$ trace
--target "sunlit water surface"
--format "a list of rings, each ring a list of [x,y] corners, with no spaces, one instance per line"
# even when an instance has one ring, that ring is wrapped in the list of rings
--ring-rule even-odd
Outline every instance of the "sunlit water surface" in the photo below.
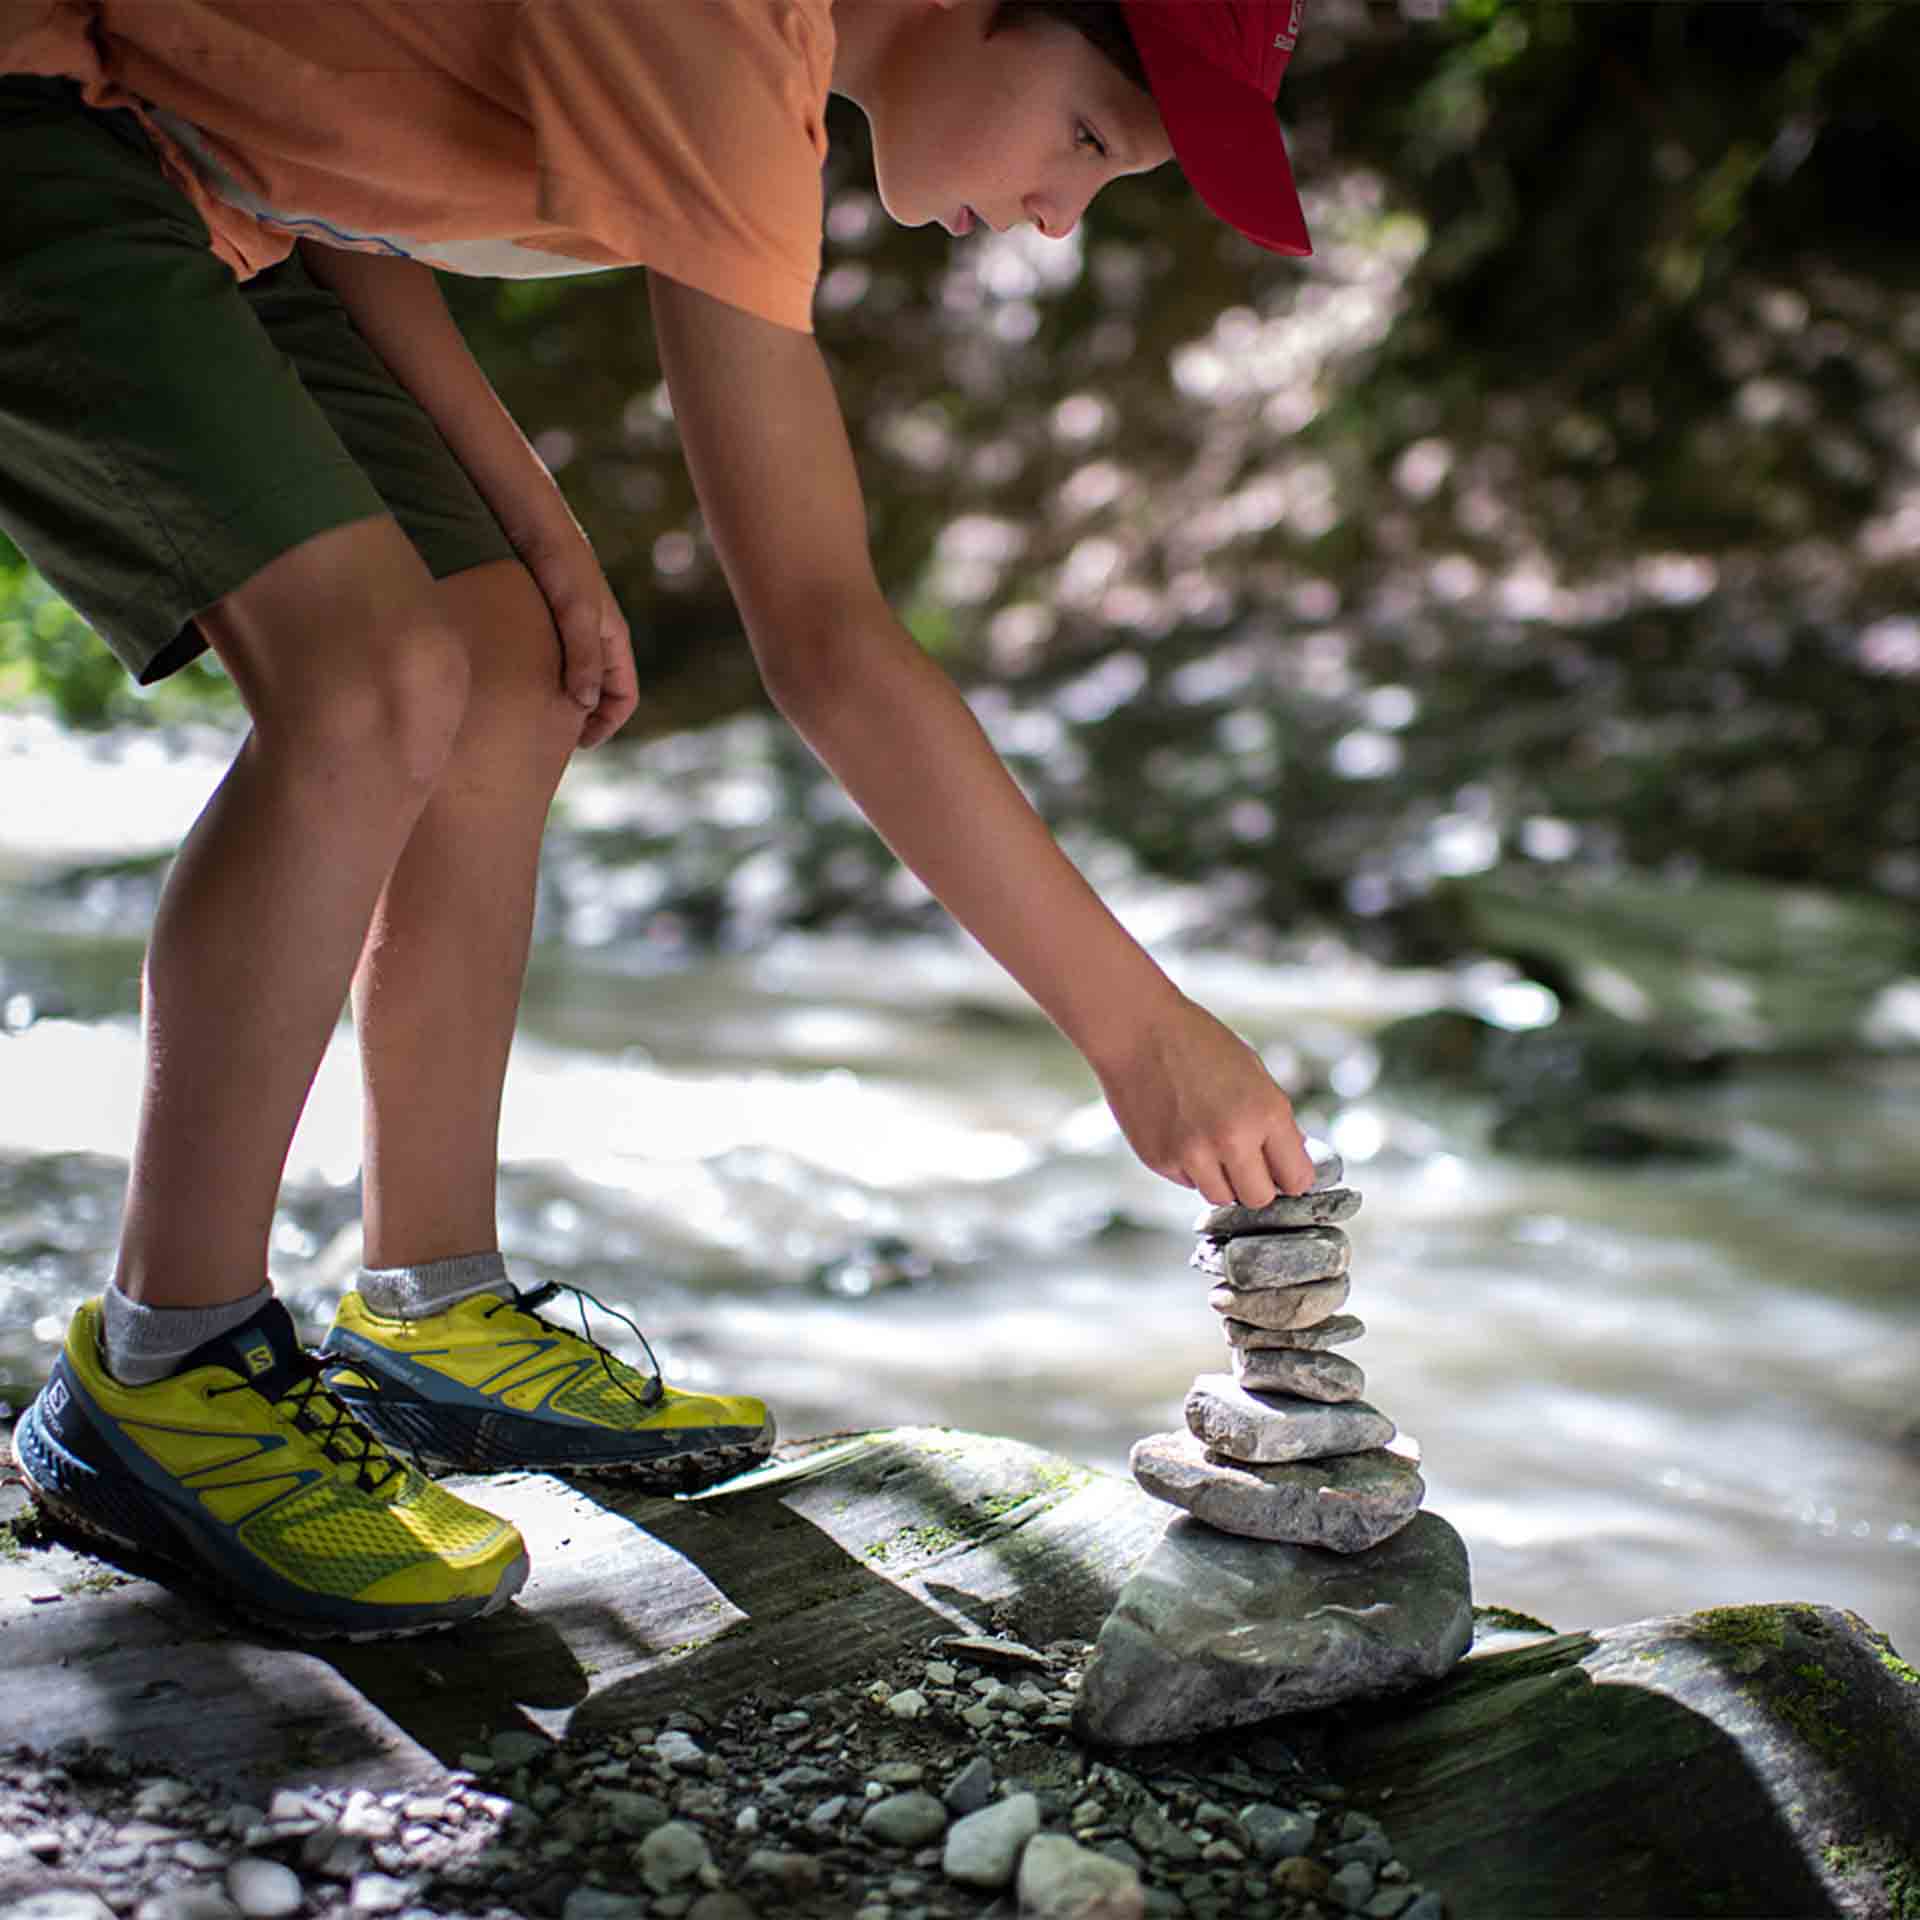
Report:
[[[991,967],[954,942],[788,941],[763,954],[663,972],[613,947],[541,949],[511,1072],[503,1145],[503,1237],[521,1278],[571,1280],[634,1316],[677,1381],[763,1393],[790,1434],[903,1421],[1004,1431],[1118,1470],[1139,1434],[1176,1426],[1190,1377],[1223,1364],[1203,1281],[1186,1267],[1193,1201],[1132,1162],[1078,1060]],[[1468,1540],[1478,1595],[1574,1627],[1711,1604],[1800,1599],[1854,1607],[1911,1654],[1920,1646],[1920,1064],[1908,1056],[1817,1068],[1770,1066],[1665,1103],[1666,1116],[1733,1149],[1711,1167],[1612,1169],[1517,1160],[1485,1150],[1483,1113],[1357,1092],[1307,1118],[1341,1147],[1366,1204],[1350,1228],[1369,1397],[1422,1443],[1429,1500]],[[14,991],[0,1010],[0,1396],[19,1403],[50,1364],[68,1312],[107,1271],[139,1081],[133,1006],[139,934],[119,896],[77,914],[19,890],[48,863],[167,844],[218,777],[216,758],[147,748],[103,758],[18,725],[0,732],[0,980],[64,972],[78,1018]],[[1175,974],[1274,1056],[1364,1060],[1368,1033],[1401,1013],[1471,994],[1471,980],[1376,969],[1331,952],[1314,966],[1279,969],[1174,954]],[[356,1259],[356,1063],[344,1028],[330,1051],[295,1146],[273,1257],[282,1291],[317,1334]],[[595,1321],[611,1345],[637,1352],[618,1322]]]

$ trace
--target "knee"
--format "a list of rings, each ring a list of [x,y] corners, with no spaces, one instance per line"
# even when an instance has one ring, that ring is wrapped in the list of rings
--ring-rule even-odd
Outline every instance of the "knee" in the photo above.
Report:
[[[360,649],[309,689],[298,713],[283,720],[279,733],[292,757],[324,775],[331,784],[348,776],[369,792],[394,788],[413,795],[433,790],[449,762],[467,714],[472,678],[465,644],[456,629],[435,615],[423,614],[398,624],[374,645]]]

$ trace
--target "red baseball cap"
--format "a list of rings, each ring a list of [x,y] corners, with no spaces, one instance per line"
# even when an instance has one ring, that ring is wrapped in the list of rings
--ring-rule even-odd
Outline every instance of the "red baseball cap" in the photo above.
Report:
[[[1123,0],[1125,15],[1176,158],[1193,188],[1216,214],[1257,245],[1282,254],[1305,256],[1313,251],[1275,112],[1277,93],[1298,36],[1304,0]]]

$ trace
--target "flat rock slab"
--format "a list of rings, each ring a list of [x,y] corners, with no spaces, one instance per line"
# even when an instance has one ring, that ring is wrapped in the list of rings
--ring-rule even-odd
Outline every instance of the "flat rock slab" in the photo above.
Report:
[[[1449,1911],[1485,1920],[1531,1920],[1545,1914],[1732,1920],[1842,1914],[1853,1920],[1905,1920],[1920,1894],[1920,1673],[1856,1614],[1796,1604],[1725,1607],[1555,1638],[1468,1659],[1421,1701],[1343,1713],[1329,1728],[1328,1766],[1362,1804],[1383,1801],[1396,1851],[1417,1878],[1446,1888]]]
[[[1276,1347],[1240,1348],[1230,1348],[1233,1380],[1242,1389],[1261,1394],[1285,1394],[1327,1403],[1356,1402],[1366,1389],[1364,1369],[1351,1360],[1331,1352]]]
[[[1306,1282],[1330,1279],[1349,1272],[1352,1242],[1338,1227],[1325,1226],[1257,1234],[1221,1241],[1201,1239],[1189,1263],[1204,1274],[1221,1278],[1234,1288],[1290,1287]]]
[[[1350,1281],[1346,1276],[1300,1285],[1258,1289],[1242,1289],[1228,1285],[1215,1286],[1208,1294],[1208,1305],[1223,1317],[1274,1331],[1285,1331],[1314,1325],[1338,1314],[1350,1295]]]
[[[1143,1745],[1399,1690],[1444,1676],[1473,1638],[1470,1572],[1465,1543],[1439,1515],[1422,1514],[1385,1544],[1355,1556],[1233,1538],[1179,1516],[1128,1583],[1101,1630],[1078,1696],[1074,1729],[1089,1741],[1110,1746]]]
[[[769,1466],[690,1500],[644,1496],[603,1483],[530,1475],[451,1479],[447,1485],[519,1525],[531,1549],[534,1573],[517,1601],[492,1618],[424,1638],[373,1644],[274,1642],[192,1591],[51,1543],[0,1555],[0,1747],[75,1737],[113,1747],[139,1768],[198,1773],[242,1792],[343,1777],[376,1789],[428,1786],[503,1731],[544,1741],[661,1720],[676,1708],[716,1714],[753,1690],[806,1692],[858,1677],[897,1652],[923,1653],[937,1636],[1011,1632],[1028,1645],[1093,1636],[1125,1580],[1164,1529],[1165,1509],[1128,1481],[1006,1439],[935,1429],[905,1429],[790,1443]],[[0,1449],[0,1520],[26,1507]]]
[[[1392,1421],[1364,1400],[1335,1405],[1290,1394],[1249,1391],[1224,1373],[1198,1375],[1186,1399],[1184,1412],[1188,1430],[1214,1454],[1242,1464],[1272,1464],[1323,1459],[1385,1447],[1398,1431]]]
[[[1214,1241],[1313,1226],[1335,1226],[1351,1218],[1361,1207],[1361,1195],[1355,1190],[1336,1186],[1297,1196],[1280,1196],[1266,1206],[1253,1208],[1236,1205],[1215,1206],[1201,1213],[1195,1224],[1195,1232]]]
[[[1376,1546],[1411,1523],[1426,1490],[1416,1465],[1398,1453],[1378,1450],[1303,1464],[1253,1466],[1216,1459],[1191,1433],[1164,1433],[1145,1437],[1132,1448],[1130,1464],[1136,1480],[1147,1493],[1180,1507],[1215,1529],[1250,1539],[1320,1547],[1351,1555]]]
[[[1288,1328],[1271,1328],[1229,1317],[1224,1320],[1225,1335],[1231,1349],[1248,1351],[1264,1349],[1320,1350],[1350,1343],[1365,1335],[1365,1324],[1357,1315],[1337,1314],[1320,1321]]]

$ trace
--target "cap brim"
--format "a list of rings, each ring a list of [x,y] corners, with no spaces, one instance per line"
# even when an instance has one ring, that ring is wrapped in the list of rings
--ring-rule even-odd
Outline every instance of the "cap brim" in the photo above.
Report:
[[[1252,87],[1239,83],[1155,24],[1153,6],[1129,8],[1128,21],[1168,137],[1184,175],[1209,208],[1248,239],[1265,249],[1293,256],[1310,256],[1312,248],[1273,103]]]

